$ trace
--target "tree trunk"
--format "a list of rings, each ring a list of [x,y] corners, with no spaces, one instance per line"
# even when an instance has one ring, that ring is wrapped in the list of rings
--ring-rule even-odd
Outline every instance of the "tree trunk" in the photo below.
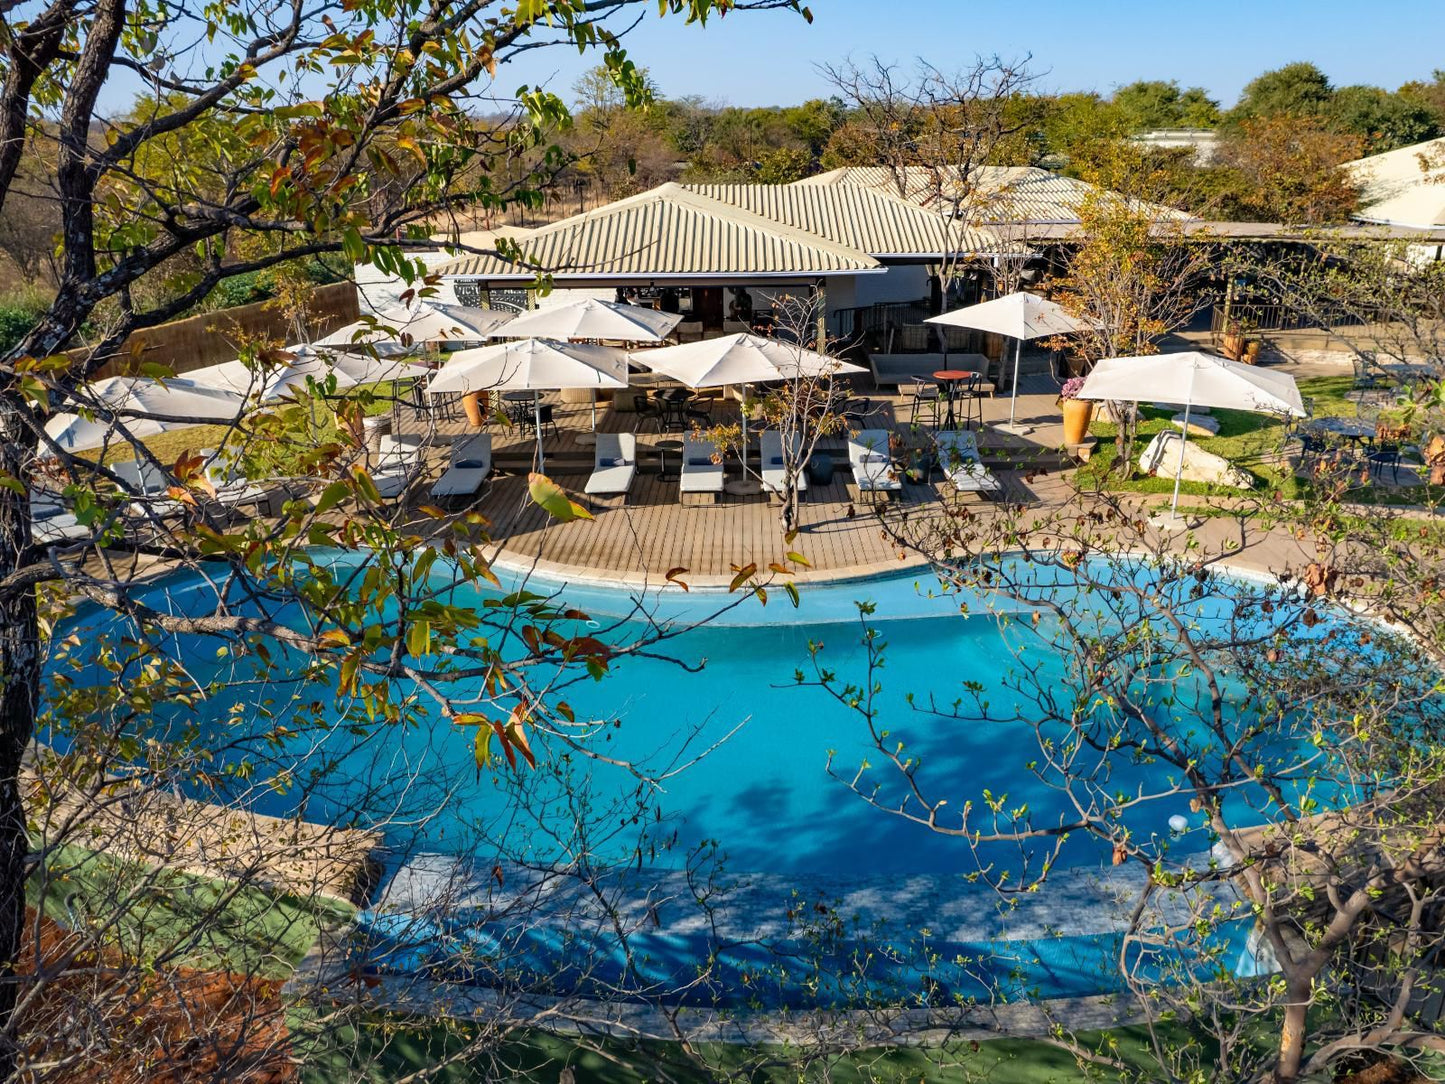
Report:
[[[1287,986],[1288,1001],[1286,1005],[1280,1035],[1275,1080],[1280,1084],[1292,1084],[1298,1077],[1303,1058],[1306,1029],[1306,1017],[1310,996],[1310,983],[1290,982]]]
[[[25,881],[29,843],[18,778],[23,757],[34,732],[39,699],[41,658],[36,602],[33,589],[0,594],[0,1080],[10,1079],[16,1070],[16,1023],[12,1018],[19,991],[12,979],[21,951],[25,904]],[[31,544],[30,497],[0,487],[0,583],[13,574]],[[28,482],[26,463],[33,453],[33,438],[19,420],[24,407],[12,400],[0,402],[0,461],[7,476]]]
[[[780,517],[782,529],[785,536],[797,529],[799,514],[798,505],[799,501],[797,481],[793,480],[790,484],[785,486],[781,500]]]

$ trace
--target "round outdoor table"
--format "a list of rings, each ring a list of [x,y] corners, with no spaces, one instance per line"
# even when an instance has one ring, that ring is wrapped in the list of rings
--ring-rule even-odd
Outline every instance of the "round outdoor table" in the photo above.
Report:
[[[955,408],[955,396],[958,385],[971,381],[979,375],[975,371],[947,369],[933,372],[931,377],[942,389],[947,399],[947,406],[945,424],[946,428],[951,430],[957,427]]]
[[[668,480],[666,464],[666,455],[668,451],[675,451],[680,453],[684,447],[684,443],[680,440],[668,439],[659,441],[654,444],[659,453],[659,464],[658,479],[664,481]]]
[[[533,404],[538,394],[530,391],[508,391],[502,393],[501,398],[508,408],[509,415],[520,424],[529,418]]]
[[[686,429],[686,411],[694,396],[690,390],[678,387],[672,387],[651,392],[651,398],[662,409],[664,425],[670,428],[675,422],[678,429]]]
[[[1357,419],[1334,417],[1327,417],[1310,421],[1305,427],[1313,432],[1324,433],[1344,438],[1354,442],[1373,442],[1377,435],[1377,423]]]

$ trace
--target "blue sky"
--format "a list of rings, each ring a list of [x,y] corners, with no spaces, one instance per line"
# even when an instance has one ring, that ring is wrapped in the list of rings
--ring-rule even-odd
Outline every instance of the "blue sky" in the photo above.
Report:
[[[942,67],[958,66],[975,53],[1030,54],[1046,89],[1093,89],[1104,93],[1139,78],[1176,78],[1184,85],[1203,85],[1228,107],[1247,80],[1262,71],[1300,58],[1317,62],[1337,85],[1371,83],[1391,88],[1445,66],[1445,0],[1252,0],[1214,0],[1207,4],[1157,0],[808,0],[815,17],[812,27],[785,12],[736,13],[701,30],[674,18],[658,19],[654,4],[643,24],[628,38],[630,56],[649,69],[667,96],[699,95],[740,105],[788,104],[827,93],[814,63],[873,53],[904,62],[921,55]],[[498,74],[506,87],[555,75],[554,88],[567,89],[583,65],[576,57],[555,52]]]
[[[675,17],[659,18],[654,0],[640,6],[641,24],[626,37],[630,56],[648,69],[667,97],[695,96],[738,105],[791,104],[830,93],[815,64],[877,53],[881,58],[907,63],[920,55],[945,69],[965,66],[976,52],[1014,57],[1030,53],[1043,90],[1096,90],[1102,93],[1139,78],[1177,79],[1182,85],[1202,85],[1228,108],[1249,79],[1264,70],[1303,58],[1319,64],[1336,84],[1369,83],[1392,88],[1445,66],[1445,0],[1212,0],[1208,4],[1158,0],[807,0],[816,16],[811,26],[790,12],[736,12],[701,29]],[[570,99],[571,84],[597,57],[580,58],[574,49],[541,49],[499,69],[495,92],[509,96],[522,84],[544,83]],[[119,72],[105,90],[104,107],[118,110],[128,107],[140,84]]]

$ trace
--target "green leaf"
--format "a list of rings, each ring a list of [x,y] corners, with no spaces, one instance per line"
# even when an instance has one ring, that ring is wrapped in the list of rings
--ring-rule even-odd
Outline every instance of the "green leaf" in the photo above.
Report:
[[[314,511],[316,515],[322,514],[334,507],[350,494],[350,486],[344,481],[336,481],[325,488],[317,501]]]
[[[757,571],[757,567],[756,563],[751,563],[737,570],[735,575],[729,586],[729,591],[736,591],[748,581]]]
[[[580,505],[570,499],[562,488],[545,475],[533,471],[528,477],[528,489],[531,500],[559,522],[567,522],[577,519],[593,519],[592,514]]]
[[[492,760],[491,743],[493,731],[489,726],[478,726],[474,746],[474,753],[477,766],[480,771],[490,768]]]

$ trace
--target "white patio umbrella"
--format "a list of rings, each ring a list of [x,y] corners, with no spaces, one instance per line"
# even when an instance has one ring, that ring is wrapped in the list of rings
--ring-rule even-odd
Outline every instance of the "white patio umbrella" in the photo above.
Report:
[[[533,337],[558,340],[612,340],[628,342],[646,342],[663,341],[681,321],[681,315],[661,312],[650,308],[590,298],[537,309],[519,314],[515,319],[491,333],[491,337]],[[596,390],[592,394],[591,422],[594,433],[596,428]]]
[[[141,438],[192,425],[236,420],[244,408],[244,398],[231,392],[183,385],[176,381],[162,382],[147,378],[119,376],[102,379],[84,387],[82,403],[100,411],[93,420],[76,413],[59,414],[51,418],[45,426],[46,433],[61,449],[74,452],[104,445],[114,432],[113,415],[121,420],[132,437]]]
[[[681,314],[671,314],[645,307],[588,298],[573,302],[541,308],[520,314],[507,324],[492,331],[490,337],[565,339],[635,341],[663,341],[682,320]]]
[[[1031,432],[1031,427],[1016,423],[1016,410],[1022,342],[1048,336],[1077,333],[1091,327],[1088,322],[1073,316],[1056,303],[1027,292],[1016,292],[992,300],[929,318],[927,323],[986,331],[1008,336],[1016,340],[1009,422],[996,427],[1019,435]]]
[[[1191,410],[1194,406],[1307,417],[1294,377],[1198,351],[1152,355],[1115,357],[1099,361],[1086,379],[1078,398],[1095,400],[1184,402],[1185,409],[1171,510],[1172,521],[1178,522],[1177,507]]]
[[[863,372],[861,367],[784,341],[748,333],[738,333],[680,345],[633,352],[631,360],[693,388],[709,388],[770,382],[779,380]],[[747,442],[747,412],[744,408],[742,418],[744,450]]]
[[[318,340],[315,345],[342,351],[370,350],[383,353],[407,352],[422,343],[440,340],[482,340],[512,319],[511,312],[429,301],[417,301],[408,306],[383,309],[374,314],[376,325],[364,320],[351,323]]]
[[[338,389],[385,382],[426,377],[433,369],[394,357],[375,358],[367,354],[355,354],[300,345],[287,347],[281,360],[271,366],[254,367],[237,360],[188,371],[170,382],[171,385],[226,391],[247,398],[268,402],[284,398],[295,388],[303,386],[309,376],[321,382],[334,374]]]
[[[452,353],[428,385],[427,394],[458,392],[533,390],[539,471],[545,467],[540,422],[540,397],[534,393],[544,390],[622,388],[627,386],[627,360],[624,351],[602,346],[526,338]]]

